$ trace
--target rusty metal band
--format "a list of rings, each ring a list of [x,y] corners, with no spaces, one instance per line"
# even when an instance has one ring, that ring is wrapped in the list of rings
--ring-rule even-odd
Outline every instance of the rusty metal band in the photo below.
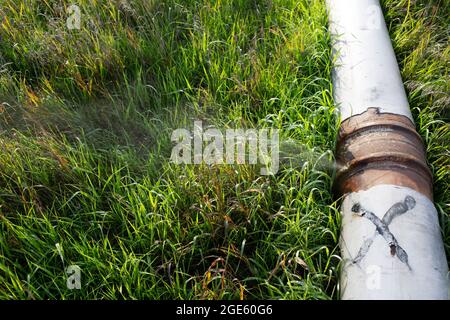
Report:
[[[408,117],[389,113],[379,113],[378,108],[369,108],[366,112],[350,117],[341,123],[336,150],[337,166],[335,185],[335,191],[339,196],[351,192],[366,190],[376,185],[383,184],[389,184],[411,188],[425,195],[432,200],[432,174],[427,165],[426,156],[423,142],[414,125]]]

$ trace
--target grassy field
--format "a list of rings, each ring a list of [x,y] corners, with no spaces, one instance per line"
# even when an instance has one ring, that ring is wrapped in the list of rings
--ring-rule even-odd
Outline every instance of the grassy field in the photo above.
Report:
[[[0,299],[338,299],[337,278],[340,259],[337,244],[339,233],[339,201],[332,194],[335,137],[339,123],[332,97],[330,44],[325,6],[322,0],[225,0],[110,1],[76,0],[81,10],[81,29],[68,30],[66,23],[69,1],[47,0],[38,1],[0,0]],[[383,7],[417,126],[426,143],[429,161],[434,174],[435,197],[448,255],[450,251],[449,208],[450,204],[449,58],[449,1],[384,0]],[[285,161],[275,176],[261,176],[255,165],[177,165],[169,162],[172,146],[170,135],[175,128],[191,128],[195,119],[218,128],[279,128]],[[70,264],[81,267],[82,289],[68,290],[65,270]]]

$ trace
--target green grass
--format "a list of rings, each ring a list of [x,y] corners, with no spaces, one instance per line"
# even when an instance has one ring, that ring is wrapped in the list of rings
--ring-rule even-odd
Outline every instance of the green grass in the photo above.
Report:
[[[338,124],[332,98],[330,44],[323,0],[231,1],[97,1],[77,0],[82,12],[80,31],[65,28],[67,1],[25,1],[0,0],[0,299],[331,299],[339,297],[336,286],[340,258],[337,243],[339,232],[339,202],[332,195],[334,145]],[[448,254],[450,250],[449,201],[448,55],[448,14],[444,0],[425,5],[425,1],[383,1],[389,26],[419,131],[428,145],[429,158],[435,177],[435,198],[441,219]],[[183,127],[191,129],[195,118],[218,128],[281,128],[282,151],[291,157],[293,165],[284,165],[276,176],[261,176],[256,166],[212,166],[176,165],[169,162],[172,130]],[[82,290],[67,290],[65,267],[75,264],[81,267]]]

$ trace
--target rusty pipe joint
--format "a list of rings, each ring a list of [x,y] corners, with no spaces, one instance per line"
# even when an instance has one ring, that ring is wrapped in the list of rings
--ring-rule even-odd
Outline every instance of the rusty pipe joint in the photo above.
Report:
[[[425,195],[432,201],[432,174],[427,165],[424,147],[421,137],[416,131],[414,125],[408,117],[401,115],[386,113],[380,113],[378,108],[368,108],[366,112],[349,118],[341,123],[336,151],[337,167],[335,186],[336,193],[341,195],[362,190],[366,190],[378,184],[389,184],[411,188]]]

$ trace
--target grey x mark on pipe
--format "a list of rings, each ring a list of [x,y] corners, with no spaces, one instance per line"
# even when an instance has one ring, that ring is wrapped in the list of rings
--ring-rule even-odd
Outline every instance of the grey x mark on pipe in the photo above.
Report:
[[[373,213],[361,207],[361,206],[358,202],[353,205],[351,210],[359,216],[364,217],[371,221],[376,226],[376,231],[372,237],[367,238],[359,250],[357,256],[353,259],[353,263],[357,264],[362,260],[369,250],[373,243],[375,238],[379,234],[384,238],[390,247],[390,252],[392,256],[397,256],[401,262],[405,263],[411,271],[411,268],[408,262],[408,256],[405,250],[399,245],[397,240],[389,229],[389,225],[394,219],[394,218],[407,212],[415,207],[416,202],[414,198],[410,196],[406,196],[404,201],[396,203],[386,212],[382,219],[378,217]]]

